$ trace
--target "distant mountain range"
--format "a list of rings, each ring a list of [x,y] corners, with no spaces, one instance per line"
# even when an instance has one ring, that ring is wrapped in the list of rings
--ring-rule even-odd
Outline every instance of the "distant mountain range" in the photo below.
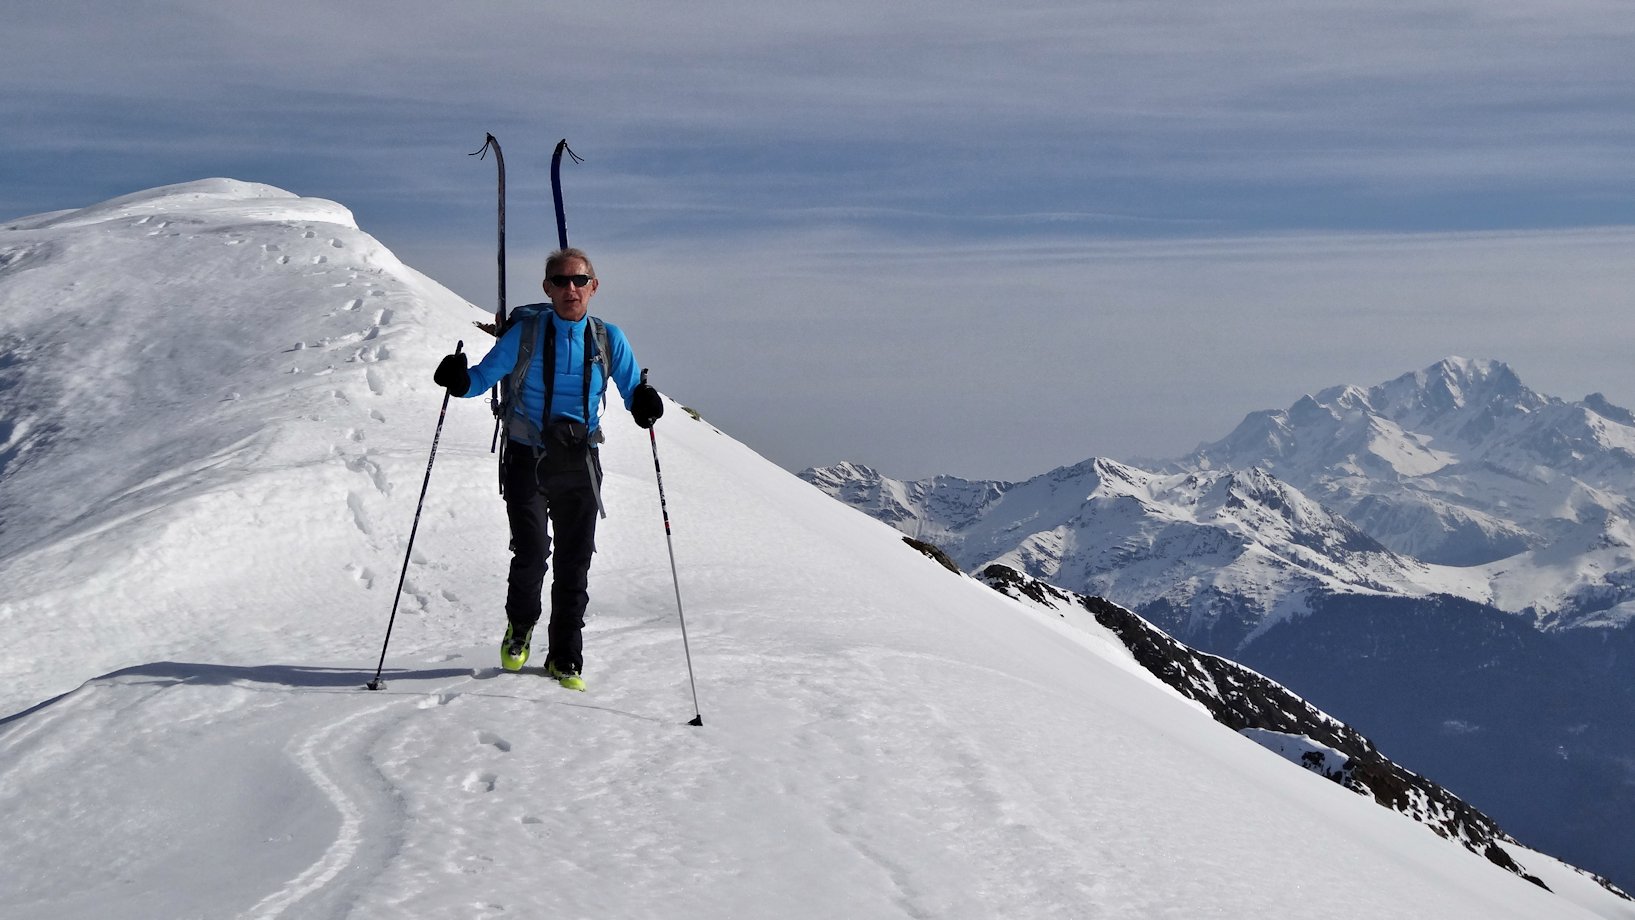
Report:
[[[826,491],[915,537],[939,544],[968,571],[996,561],[1060,585],[1141,607],[1158,602],[1187,610],[1191,623],[1211,631],[1228,611],[1253,618],[1226,630],[1238,642],[1288,614],[1305,612],[1312,591],[1421,597],[1448,594],[1529,616],[1543,628],[1624,625],[1635,613],[1635,416],[1595,394],[1573,404],[1528,390],[1503,362],[1450,359],[1367,390],[1347,385],[1302,398],[1288,409],[1253,413],[1229,436],[1151,472],[1099,457],[1019,483],[942,478],[897,482],[855,463],[805,471],[802,476]]]
[[[1533,392],[1503,362],[1453,357],[1373,387],[1335,386],[1284,408],[1253,413],[1225,438],[1148,469],[1097,457],[1020,482],[972,481],[944,476],[904,483],[853,462],[802,472],[803,479],[913,537],[940,547],[966,572],[1000,564],[1045,582],[1133,609],[1187,644],[1255,667],[1376,738],[1406,765],[1447,784],[1516,832],[1628,886],[1635,884],[1635,688],[1635,415],[1595,393],[1574,403]]]

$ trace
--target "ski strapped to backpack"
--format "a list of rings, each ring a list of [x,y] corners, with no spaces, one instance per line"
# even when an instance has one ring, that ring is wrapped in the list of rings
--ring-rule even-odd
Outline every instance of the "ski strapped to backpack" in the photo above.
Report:
[[[505,452],[512,440],[548,450],[546,433],[553,397],[555,374],[555,326],[540,308],[520,307],[510,316],[514,325],[521,325],[516,364],[501,382],[498,415],[507,433],[500,459],[501,471],[505,464]],[[582,420],[589,425],[593,366],[599,366],[601,371],[598,398],[605,409],[607,387],[611,374],[611,356],[606,325],[599,317],[587,317],[583,349]],[[543,347],[544,366],[542,370],[545,387],[542,418],[531,419],[523,410],[521,392],[537,347]],[[588,452],[605,439],[599,429],[587,435],[587,461],[599,511],[605,517],[595,465]],[[505,489],[501,473],[501,493]]]

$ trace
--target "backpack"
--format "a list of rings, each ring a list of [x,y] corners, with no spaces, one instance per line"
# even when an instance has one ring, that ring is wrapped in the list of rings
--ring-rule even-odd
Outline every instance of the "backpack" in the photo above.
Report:
[[[514,438],[537,447],[544,444],[544,426],[550,419],[529,419],[522,411],[522,388],[540,338],[539,323],[545,322],[544,413],[548,414],[551,406],[555,355],[555,325],[544,318],[541,305],[521,306],[510,315],[507,326],[522,324],[516,362],[512,370],[499,384],[500,397],[495,410],[505,429],[507,440]],[[587,324],[583,351],[585,355],[583,384],[584,404],[582,416],[588,424],[592,370],[593,365],[599,365],[602,371],[598,398],[605,409],[607,387],[611,372],[611,360],[606,325],[600,318],[592,316]],[[602,437],[599,429],[591,435],[593,443],[601,443]]]

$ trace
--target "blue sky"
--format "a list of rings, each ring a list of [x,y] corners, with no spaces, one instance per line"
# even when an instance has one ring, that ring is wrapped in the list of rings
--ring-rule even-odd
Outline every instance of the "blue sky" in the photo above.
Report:
[[[626,328],[656,383],[771,459],[793,469],[851,458],[897,476],[1025,477],[1091,456],[1170,457],[1226,434],[1244,415],[1338,383],[1371,385],[1453,354],[1506,360],[1536,390],[1574,400],[1593,390],[1635,406],[1629,356],[1635,343],[1635,5],[1617,0],[1346,2],[878,2],[818,0],[789,9],[763,2],[431,3],[66,2],[9,3],[0,37],[0,218],[80,206],[143,188],[219,174],[340,201],[398,255],[486,309],[494,303],[493,163],[470,157],[490,131],[502,140],[508,164],[511,303],[533,299],[539,259],[553,242],[547,158],[560,137],[586,159],[564,167],[570,237],[598,258],[601,312]]]

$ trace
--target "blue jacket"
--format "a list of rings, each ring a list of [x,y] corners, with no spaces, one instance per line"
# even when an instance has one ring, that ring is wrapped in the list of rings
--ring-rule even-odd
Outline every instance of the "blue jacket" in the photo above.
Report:
[[[542,321],[536,324],[538,338],[522,389],[521,408],[531,420],[541,420],[544,396],[544,343],[548,325],[554,326],[555,369],[551,411],[548,421],[565,418],[584,422],[591,433],[600,429],[600,401],[597,397],[603,390],[601,365],[593,360],[588,418],[581,417],[585,414],[584,376],[587,317],[575,322],[564,321],[546,303],[517,307],[517,311],[537,308]],[[470,385],[464,397],[475,397],[487,391],[509,375],[515,367],[524,323],[512,324],[480,362],[469,370]],[[615,325],[604,320],[607,335],[612,382],[616,385],[628,411],[635,389],[640,384],[640,369],[623,332]]]

